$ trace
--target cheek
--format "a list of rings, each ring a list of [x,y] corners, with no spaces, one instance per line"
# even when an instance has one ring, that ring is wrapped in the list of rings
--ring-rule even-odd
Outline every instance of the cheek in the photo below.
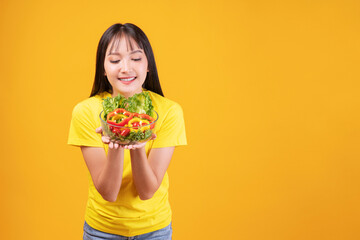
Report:
[[[147,61],[143,63],[142,68],[142,72],[145,74],[147,74],[148,66],[148,62]]]
[[[110,74],[114,74],[112,73],[116,72],[116,66],[112,64],[104,64],[104,68],[106,73],[109,75]]]

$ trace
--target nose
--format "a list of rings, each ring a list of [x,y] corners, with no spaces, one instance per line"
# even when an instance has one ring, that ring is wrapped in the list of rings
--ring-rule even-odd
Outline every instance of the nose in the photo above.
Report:
[[[127,60],[126,61],[125,59],[121,61],[120,67],[120,71],[123,72],[128,72],[130,67],[130,66]]]

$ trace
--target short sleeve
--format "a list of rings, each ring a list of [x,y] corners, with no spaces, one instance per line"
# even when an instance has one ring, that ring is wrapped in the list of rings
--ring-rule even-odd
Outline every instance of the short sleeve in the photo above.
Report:
[[[91,109],[85,105],[80,103],[74,107],[72,114],[68,139],[68,145],[80,146],[103,147],[103,144],[101,140],[101,135],[95,132],[95,129],[100,126],[96,121],[94,117],[94,113],[92,113]]]
[[[169,147],[174,146],[187,145],[187,143],[183,113],[181,106],[178,104],[174,104],[169,110],[166,115],[163,122],[160,127],[156,132],[157,137],[154,141],[152,148],[156,148]]]

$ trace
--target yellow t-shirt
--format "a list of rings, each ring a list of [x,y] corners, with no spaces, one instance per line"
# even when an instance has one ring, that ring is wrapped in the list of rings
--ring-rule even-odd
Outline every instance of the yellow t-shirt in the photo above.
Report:
[[[131,162],[129,150],[125,150],[124,157],[123,178],[119,194],[116,202],[109,202],[103,199],[96,189],[91,177],[90,172],[88,172],[89,184],[89,191],[85,219],[90,226],[96,229],[104,232],[126,236],[133,236],[143,234],[163,228],[170,224],[172,214],[168,198],[168,191],[169,183],[168,174],[166,173],[159,188],[150,200],[141,200],[136,190],[132,177]],[[147,155],[152,148],[158,148],[183,145],[187,145],[183,114],[181,106],[175,102],[170,100],[148,90],[155,110],[159,113],[159,118],[154,129],[157,136],[155,140],[148,141],[145,147]],[[100,126],[100,120],[99,115],[102,110],[102,99],[111,96],[109,93],[102,93],[81,102],[74,107],[73,111],[68,140],[68,144],[78,146],[103,147],[107,154],[108,146],[101,141],[101,136],[94,131]]]

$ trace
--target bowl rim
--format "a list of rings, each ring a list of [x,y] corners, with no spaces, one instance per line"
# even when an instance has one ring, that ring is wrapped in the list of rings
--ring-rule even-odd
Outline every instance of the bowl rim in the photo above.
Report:
[[[132,127],[120,126],[109,123],[103,119],[102,118],[101,116],[104,111],[105,110],[102,110],[99,115],[100,120],[107,125],[119,128],[126,128],[130,129],[135,128],[140,128],[138,127]],[[156,118],[155,121],[152,122],[146,125],[142,125],[141,128],[143,127],[150,126],[153,124],[155,124],[159,118],[159,113],[158,115],[157,111],[153,110],[156,114]]]

